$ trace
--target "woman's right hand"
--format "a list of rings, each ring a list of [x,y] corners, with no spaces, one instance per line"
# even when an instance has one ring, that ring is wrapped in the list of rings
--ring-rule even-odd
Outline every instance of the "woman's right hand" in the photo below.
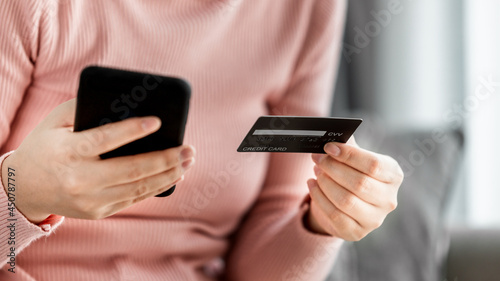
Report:
[[[7,188],[7,167],[16,169],[15,178],[16,182],[15,203],[18,210],[33,223],[41,222],[51,214],[84,219],[100,219],[111,215],[131,205],[165,191],[182,179],[184,174],[193,164],[195,151],[192,146],[185,145],[169,149],[130,156],[117,157],[103,160],[99,155],[150,134],[159,129],[161,121],[156,117],[132,118],[80,132],[73,132],[76,101],[73,99],[58,106],[27,136],[17,150],[6,158],[2,166],[2,176],[4,188]]]

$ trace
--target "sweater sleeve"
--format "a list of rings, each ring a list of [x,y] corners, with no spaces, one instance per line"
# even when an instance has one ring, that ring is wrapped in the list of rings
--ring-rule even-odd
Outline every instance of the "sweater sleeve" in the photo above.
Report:
[[[303,222],[304,216],[308,211],[306,179],[314,177],[312,161],[309,154],[289,154],[275,153],[271,155],[268,173],[262,190],[257,200],[235,235],[233,247],[227,259],[227,280],[323,280],[330,270],[342,242],[339,238],[315,234],[306,229]],[[286,115],[326,115],[330,107],[332,88],[340,50],[346,1],[321,0],[316,2],[311,12],[308,31],[304,39],[304,43],[296,64],[295,70],[287,91],[280,97],[269,100],[270,113]]]
[[[26,91],[30,84],[38,51],[38,32],[43,13],[43,9],[37,5],[38,1],[21,0],[17,1],[0,1],[0,53],[1,57],[0,64],[0,149],[4,146],[10,135],[12,122],[22,101]],[[10,187],[12,192],[6,193],[2,183],[2,176],[0,172],[0,264],[5,268],[9,267],[6,263],[15,259],[14,255],[18,255],[20,251],[37,238],[48,235],[62,222],[62,218],[38,225],[29,222],[15,207],[15,188],[22,188],[15,185],[15,173],[13,173]],[[0,170],[4,159],[11,153],[6,153],[0,156]]]
[[[25,93],[31,81],[31,76],[34,70],[34,62],[36,58],[36,37],[34,30],[38,28],[37,26],[33,9],[27,5],[26,0],[20,1],[0,1],[0,50],[1,54],[0,67],[0,148],[4,145],[9,136],[10,130],[10,126],[21,103]]]

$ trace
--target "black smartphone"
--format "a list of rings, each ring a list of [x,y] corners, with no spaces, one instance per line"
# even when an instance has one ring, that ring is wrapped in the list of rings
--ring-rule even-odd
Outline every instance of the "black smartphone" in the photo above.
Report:
[[[88,66],[81,72],[78,92],[74,131],[81,131],[97,127],[108,123],[120,121],[131,117],[156,116],[160,118],[162,123],[161,128],[152,134],[127,144],[112,151],[100,155],[101,159],[137,154],[170,148],[182,145],[188,113],[191,91],[189,85],[184,79],[153,74],[95,66]],[[161,197],[166,197],[174,192],[175,186],[156,196]]]

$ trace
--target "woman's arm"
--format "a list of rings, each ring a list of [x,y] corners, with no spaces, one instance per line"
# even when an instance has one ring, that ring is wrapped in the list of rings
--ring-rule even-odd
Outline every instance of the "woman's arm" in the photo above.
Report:
[[[30,84],[40,50],[32,51],[39,46],[43,49],[50,40],[38,40],[39,29],[47,38],[56,33],[46,21],[54,21],[58,19],[43,7],[32,6],[38,2],[51,8],[56,1],[35,1],[22,0],[1,2],[0,9],[1,55],[7,60],[0,62],[0,107],[7,110],[0,112],[5,124],[0,129],[2,143],[16,146],[21,143],[8,157],[2,156],[0,202],[0,262],[11,260],[11,251],[16,255],[32,241],[51,232],[61,221],[60,215],[83,219],[101,219],[148,198],[163,192],[182,179],[184,173],[194,162],[194,148],[186,145],[159,151],[102,160],[99,155],[155,132],[161,125],[158,117],[137,117],[79,132],[72,132],[75,113],[75,98],[57,106],[41,100],[40,108],[51,112],[44,118],[40,112],[25,112],[14,119],[24,94],[29,99],[32,88]],[[28,135],[13,139],[20,130],[31,131]],[[47,220],[52,214],[60,216],[55,220]],[[82,145],[87,146],[85,151],[77,149]],[[31,128],[37,120],[41,120],[35,128]],[[34,118],[26,121],[27,114]],[[50,19],[43,19],[45,14]],[[42,19],[36,20],[38,14]],[[38,68],[44,67],[38,63]]]
[[[308,154],[287,154],[273,153],[271,157],[268,175],[261,193],[256,203],[243,222],[235,238],[233,248],[227,259],[227,280],[321,280],[327,275],[341,243],[340,239],[325,235],[313,233],[305,227],[304,221],[310,205],[305,200],[307,193],[307,179],[314,177],[313,168],[314,164]],[[341,42],[346,1],[321,0],[316,2],[310,16],[308,32],[304,39],[303,47],[296,64],[296,68],[286,93],[269,102],[270,112],[290,115],[325,116],[329,110],[333,83]]]
[[[11,132],[11,126],[28,87],[30,85],[38,50],[38,29],[41,18],[41,7],[37,6],[35,1],[1,1],[0,6],[0,54],[1,58],[0,69],[0,149],[4,146]],[[0,262],[5,269],[12,268],[6,263],[11,261],[15,262],[17,254],[32,241],[49,233],[57,224],[40,227],[28,221],[24,216],[20,215],[15,206],[16,199],[14,190],[18,187],[15,181],[17,171],[8,172],[8,167],[4,166],[6,173],[0,174],[1,183],[0,194]],[[0,156],[0,168],[4,160],[10,153]],[[5,190],[2,184],[3,180],[11,185],[7,185]]]

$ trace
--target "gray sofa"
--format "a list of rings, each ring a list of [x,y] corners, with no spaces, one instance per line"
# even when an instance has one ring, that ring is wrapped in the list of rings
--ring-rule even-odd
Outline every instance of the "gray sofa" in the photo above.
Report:
[[[460,131],[447,130],[441,139],[442,143],[433,140],[433,132],[420,131],[402,132],[397,133],[384,131],[383,125],[374,121],[372,117],[363,116],[365,121],[356,134],[357,142],[362,146],[378,152],[390,155],[400,162],[406,175],[398,196],[399,207],[385,219],[383,226],[373,232],[359,242],[348,242],[344,245],[327,281],[487,281],[500,280],[500,230],[451,229],[447,226],[445,214],[449,206],[451,196],[459,168],[463,161],[463,137]]]
[[[332,106],[332,116],[343,116],[360,117],[365,120],[355,134],[358,144],[368,149],[393,156],[402,165],[406,175],[398,196],[399,205],[397,209],[387,217],[384,225],[359,242],[344,244],[327,281],[500,281],[500,229],[474,229],[449,227],[446,215],[450,210],[458,217],[462,214],[450,207],[466,203],[450,199],[463,191],[454,189],[463,178],[462,173],[464,137],[460,131],[445,127],[446,141],[441,142],[433,140],[433,131],[419,131],[411,129],[407,131],[391,131],[378,114],[392,119],[397,117],[384,114],[384,104],[393,102],[379,88],[378,72],[384,70],[386,61],[381,61],[376,48],[381,48],[384,36],[380,35],[348,60],[342,56],[335,92],[335,102]],[[387,6],[391,0],[368,1],[364,0],[350,0],[344,42],[353,46],[356,35],[355,27],[363,27],[372,17],[371,13]],[[399,56],[412,56],[411,49],[399,49]],[[395,77],[393,83],[403,83]],[[403,89],[414,85],[401,85]],[[459,9],[461,5],[449,5]]]
[[[450,234],[451,240],[449,249],[446,260],[446,276],[448,281],[496,281],[500,280],[500,229],[475,229],[459,228],[457,229],[452,229]]]

